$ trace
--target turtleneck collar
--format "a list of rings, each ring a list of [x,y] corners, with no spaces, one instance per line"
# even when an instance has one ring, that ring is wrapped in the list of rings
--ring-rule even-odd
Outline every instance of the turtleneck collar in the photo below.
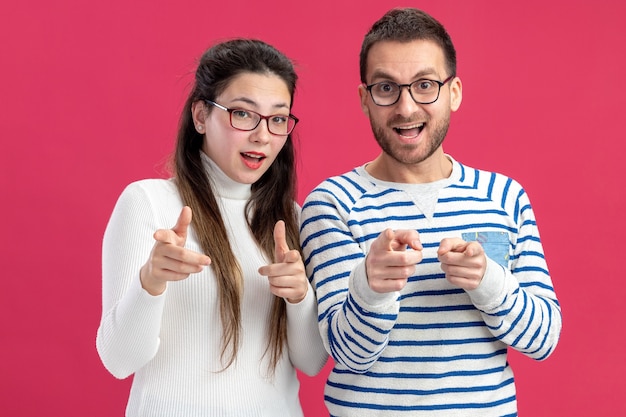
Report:
[[[216,194],[224,198],[239,200],[248,200],[251,195],[251,184],[245,184],[234,181],[229,177],[218,167],[216,163],[209,158],[205,153],[201,151],[201,157],[203,166],[207,173]]]

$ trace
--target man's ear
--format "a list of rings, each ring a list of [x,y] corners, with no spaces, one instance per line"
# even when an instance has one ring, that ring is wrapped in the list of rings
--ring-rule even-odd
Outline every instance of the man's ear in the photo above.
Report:
[[[450,89],[451,93],[450,102],[451,111],[456,111],[460,107],[462,100],[462,83],[460,78],[456,77],[450,81]]]
[[[365,115],[369,118],[369,109],[366,103],[369,94],[364,84],[359,84],[358,88],[358,92],[360,100],[361,108]]]

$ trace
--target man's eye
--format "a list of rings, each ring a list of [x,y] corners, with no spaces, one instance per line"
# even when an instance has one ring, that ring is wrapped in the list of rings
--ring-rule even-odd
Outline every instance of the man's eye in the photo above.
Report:
[[[417,82],[417,89],[421,91],[427,91],[433,88],[434,83],[432,81],[428,80],[422,80]]]
[[[389,93],[394,92],[396,88],[395,87],[393,84],[387,83],[379,83],[378,86],[379,91],[383,93]]]

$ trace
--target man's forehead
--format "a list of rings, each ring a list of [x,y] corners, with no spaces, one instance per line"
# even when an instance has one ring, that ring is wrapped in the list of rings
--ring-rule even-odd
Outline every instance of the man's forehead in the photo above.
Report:
[[[382,41],[374,44],[369,51],[367,59],[368,71],[369,76],[391,76],[397,73],[402,73],[402,75],[413,77],[417,76],[442,75],[445,70],[445,61],[442,49],[437,43],[429,40],[415,40],[410,42]]]

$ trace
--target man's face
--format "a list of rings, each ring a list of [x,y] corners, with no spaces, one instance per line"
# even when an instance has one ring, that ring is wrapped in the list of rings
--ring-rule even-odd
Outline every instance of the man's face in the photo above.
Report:
[[[392,164],[405,166],[418,164],[427,160],[440,149],[448,129],[451,111],[455,111],[459,107],[461,100],[461,82],[456,77],[441,87],[437,101],[429,104],[419,104],[414,101],[406,87],[402,88],[398,102],[389,106],[376,105],[364,85],[359,87],[362,109],[369,118],[375,138],[385,154],[389,156]],[[390,82],[398,84],[409,84],[419,80],[445,81],[451,74],[447,73],[443,51],[435,42],[427,40],[416,40],[409,42],[383,41],[373,45],[368,53],[366,81],[368,85],[381,82]]]

